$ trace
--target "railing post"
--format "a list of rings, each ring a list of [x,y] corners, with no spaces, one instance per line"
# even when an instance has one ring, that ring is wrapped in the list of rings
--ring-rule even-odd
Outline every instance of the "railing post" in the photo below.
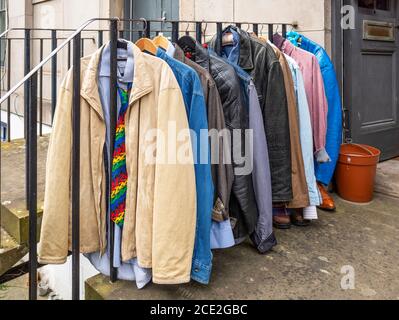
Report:
[[[29,155],[30,163],[27,175],[29,175],[29,189],[30,195],[28,208],[29,206],[29,300],[37,300],[37,72],[31,76],[31,86],[29,92],[30,98],[29,100],[30,104],[28,109],[29,113],[29,120],[27,134],[27,143],[29,146]]]
[[[43,134],[42,130],[43,128],[43,68],[40,68],[39,75],[39,84],[40,82],[39,90],[39,94],[40,98],[39,103],[39,135],[42,136]],[[40,61],[44,60],[43,59],[43,39],[40,39]]]
[[[287,26],[288,25],[284,24],[282,26],[282,35],[285,39],[287,35]]]
[[[73,40],[73,85],[72,128],[73,132],[72,145],[72,300],[80,300],[80,71],[81,67],[80,63],[81,47],[81,33],[78,33]]]
[[[196,38],[197,42],[201,44],[202,42],[202,23],[200,22],[196,22]]]
[[[100,48],[103,44],[103,30],[99,30],[98,33],[98,48]]]
[[[27,139],[28,134],[27,134],[29,122],[30,91],[30,87],[31,79],[27,79],[24,84],[24,137]],[[24,59],[24,73],[26,76],[29,72],[31,67],[31,48],[30,29],[26,29],[25,32],[24,44],[25,48]],[[29,174],[30,158],[29,160],[30,154],[29,147],[30,147],[29,143],[26,143],[25,170],[27,174],[25,176],[25,180],[26,189],[25,187],[26,197],[26,204],[28,211],[29,209],[30,197],[30,193],[29,189],[30,185],[29,180]]]
[[[273,24],[269,24],[268,27],[268,37],[270,42],[273,43],[273,34],[274,32],[273,28],[274,30],[274,25]]]
[[[217,37],[218,41],[217,46],[217,53],[220,57],[222,53],[222,47],[223,29],[223,24],[220,22],[218,22],[217,25]]]
[[[253,25],[253,33],[257,36],[258,36],[258,32],[259,34],[258,29],[258,24],[256,23],[254,24]]]
[[[109,218],[109,229],[110,241],[109,245],[110,255],[110,280],[113,284],[117,279],[117,270],[114,266],[114,257],[115,225],[111,218],[111,201],[112,179],[112,163],[114,148],[115,132],[116,128],[117,108],[117,48],[118,26],[118,20],[111,20],[110,25],[110,106],[110,125],[109,129],[110,137],[110,141],[108,157],[108,189],[107,198]]]
[[[7,66],[7,90],[8,92],[11,88],[11,39],[8,39],[8,47]],[[7,141],[10,142],[11,140],[11,98],[10,96],[7,100]]]
[[[84,39],[85,41],[84,37],[82,40],[81,38],[81,49],[80,56],[83,57],[84,55]]]
[[[67,58],[68,62],[67,61],[68,69],[69,70],[71,66],[71,42],[68,42],[67,48],[68,54]]]
[[[144,37],[149,38],[151,38],[151,23],[150,21],[146,21],[146,27]]]
[[[177,43],[179,36],[179,22],[175,21],[173,21],[172,24],[172,41],[173,43]]]
[[[54,116],[56,106],[57,92],[57,55],[54,55],[52,59],[51,66],[51,101],[52,121]],[[57,31],[52,29],[51,34],[51,39],[52,37],[51,43],[52,51],[56,49],[57,47]]]

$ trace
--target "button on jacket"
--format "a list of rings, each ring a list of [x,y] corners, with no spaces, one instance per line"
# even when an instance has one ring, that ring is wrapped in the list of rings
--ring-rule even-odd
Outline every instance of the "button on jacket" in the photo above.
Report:
[[[278,34],[275,34],[273,38],[274,42],[279,49],[286,54],[292,57],[299,65],[303,75],[308,102],[310,110],[312,125],[314,143],[315,155],[318,162],[328,162],[330,159],[325,149],[326,143],[326,127],[328,107],[319,63],[314,55],[306,51],[296,47],[289,41]]]
[[[335,71],[334,66],[329,56],[323,48],[309,39],[301,35],[302,40],[301,48],[314,54],[319,62],[323,79],[328,105],[326,141],[326,150],[331,159],[331,162],[323,163],[316,163],[315,168],[317,181],[327,185],[331,182],[339,156],[339,152],[342,140],[342,109],[340,93]]]
[[[282,68],[287,96],[289,120],[290,137],[291,145],[292,180],[293,200],[288,204],[288,208],[304,208],[309,206],[309,198],[303,160],[299,129],[297,104],[296,99],[294,85],[290,68],[283,53],[273,45],[276,55],[280,62]]]
[[[202,86],[207,109],[208,123],[209,130],[217,130],[219,133],[226,129],[223,111],[223,107],[220,98],[216,85],[211,75],[207,70],[191,60],[185,57],[184,52],[178,45],[175,45],[174,58],[193,68],[198,73]],[[232,165],[221,161],[212,161],[212,175],[215,191],[215,203],[212,216],[214,221],[222,222],[229,217],[229,202],[234,176]],[[226,153],[230,153],[230,144],[228,140],[222,141],[223,137],[218,145],[211,145],[211,159],[224,159]]]
[[[190,67],[173,58],[168,56],[164,50],[158,48],[157,52],[157,56],[167,62],[176,77],[182,92],[185,103],[190,129],[197,135],[191,140],[195,149],[194,153],[197,202],[197,222],[193,260],[191,278],[203,284],[208,284],[210,279],[212,267],[212,255],[210,245],[210,232],[211,228],[214,191],[212,179],[210,160],[210,150],[208,136],[204,140],[201,135],[201,131],[208,133],[208,128],[206,107],[200,80],[196,72]]]
[[[193,54],[194,62],[205,68],[212,76],[217,86],[223,106],[224,114],[226,125],[233,137],[233,130],[237,129],[241,130],[241,146],[237,143],[232,143],[232,161],[235,174],[230,202],[230,216],[233,221],[233,228],[235,237],[241,238],[251,234],[255,229],[258,214],[254,197],[252,185],[248,176],[236,174],[238,169],[246,164],[240,164],[235,161],[245,153],[245,130],[249,128],[249,121],[248,114],[243,99],[240,88],[240,82],[233,67],[226,63],[219,57],[212,55],[197,42],[190,37],[185,36],[179,39],[178,44],[186,53],[187,50]]]
[[[239,45],[240,45],[238,62],[239,66],[252,76],[258,94],[264,121],[269,151],[270,163],[272,179],[273,202],[288,202],[292,200],[291,165],[290,142],[287,99],[285,91],[283,74],[280,65],[272,48],[269,46],[252,37],[246,32],[234,26],[228,26],[224,32],[234,30],[239,36]],[[216,52],[221,52],[218,40],[216,36],[210,43]]]
[[[122,241],[122,258],[124,262],[136,257],[141,268],[153,268],[153,282],[163,284],[175,284],[189,282],[190,278],[196,223],[196,199],[195,176],[192,151],[188,154],[191,164],[172,164],[161,161],[168,158],[163,151],[164,147],[161,139],[147,141],[146,136],[149,130],[158,129],[165,133],[165,142],[172,138],[168,136],[168,121],[175,121],[177,131],[189,129],[182,93],[173,73],[164,61],[143,53],[133,44],[134,64],[134,78],[129,102],[130,106],[126,113],[126,135],[128,180],[126,210]],[[80,165],[80,238],[80,249],[82,253],[105,252],[106,246],[105,170],[103,160],[106,131],[98,88],[98,68],[102,47],[93,54],[81,60],[81,122],[80,137],[82,154]],[[64,263],[71,245],[70,183],[72,136],[72,71],[69,71],[61,86],[55,115],[53,131],[50,140],[47,162],[44,209],[39,252],[39,263],[56,264]],[[148,148],[157,149],[155,163],[147,163],[146,152]],[[191,141],[176,141],[177,148],[185,148]]]

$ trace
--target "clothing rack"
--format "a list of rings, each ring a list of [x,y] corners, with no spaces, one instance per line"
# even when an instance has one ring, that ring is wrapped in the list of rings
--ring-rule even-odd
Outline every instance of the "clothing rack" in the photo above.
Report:
[[[153,23],[171,24],[171,39],[174,44],[178,41],[180,33],[185,31],[179,30],[182,23],[195,25],[195,38],[201,45],[204,33],[202,27],[203,25],[207,26],[211,24],[216,24],[216,33],[220,42],[220,49],[222,46],[223,25],[235,25],[240,28],[244,25],[252,26],[252,30],[255,35],[259,35],[259,26],[267,26],[268,30],[268,38],[273,43],[274,25],[282,26],[282,35],[285,39],[287,32],[287,27],[297,28],[297,25],[286,23],[264,23],[213,21],[177,20],[155,19],[149,20],[142,18],[140,19],[121,19],[120,21],[124,22],[124,30],[118,33],[118,25],[115,21],[111,21],[110,38],[111,60],[111,79],[110,77],[111,89],[110,94],[111,98],[110,109],[111,125],[110,129],[111,135],[111,142],[114,140],[114,136],[116,121],[116,113],[117,93],[116,89],[117,78],[116,76],[117,56],[116,52],[117,48],[117,35],[123,36],[137,30],[131,29],[132,23],[142,23],[143,28],[138,31],[143,37],[150,38],[152,32],[158,33],[160,29],[152,28]],[[110,281],[112,283],[117,281],[117,268],[113,267],[114,255],[114,243],[115,239],[114,228],[109,228],[110,236]],[[113,149],[113,143],[111,143],[111,149],[108,159],[112,159]],[[108,180],[112,182],[112,172],[109,172]],[[110,218],[108,226],[113,226],[113,222]],[[110,192],[107,199],[110,200]],[[79,271],[75,269],[75,274]]]
[[[41,83],[38,91],[38,76],[47,62],[51,62],[52,96],[52,104],[53,112],[56,105],[56,89],[57,55],[64,47],[69,49],[73,44],[73,54],[72,61],[73,69],[72,74],[73,80],[72,97],[72,155],[71,174],[72,186],[71,190],[72,220],[72,299],[80,300],[80,148],[80,95],[81,77],[80,73],[83,39],[82,32],[89,31],[98,31],[98,46],[103,45],[103,32],[109,32],[111,59],[110,92],[110,125],[111,141],[108,155],[108,159],[112,159],[117,115],[117,46],[119,37],[123,37],[132,32],[139,32],[145,37],[151,38],[151,32],[157,32],[157,29],[152,27],[156,23],[171,24],[171,40],[176,43],[180,34],[185,32],[180,29],[181,24],[186,23],[195,25],[195,39],[201,43],[208,25],[215,24],[217,33],[221,42],[224,25],[233,24],[240,28],[244,25],[251,26],[254,33],[258,35],[260,26],[262,31],[264,26],[268,27],[269,40],[273,41],[274,25],[281,25],[283,34],[285,38],[288,26],[296,27],[296,25],[288,23],[262,23],[210,21],[158,20],[105,18],[94,18],[86,21],[69,35],[61,44],[57,45],[56,30],[47,30],[52,32],[52,52],[44,58],[32,69],[30,64],[31,50],[31,29],[17,29],[25,32],[25,76],[4,94],[0,99],[0,105],[6,102],[9,104],[11,96],[19,87],[24,86],[25,90],[25,105],[26,155],[26,202],[29,215],[29,260],[27,264],[29,272],[29,299],[37,300],[37,268],[39,267],[37,259],[37,226],[38,222],[37,205],[37,117],[38,106],[37,97],[42,85]],[[117,269],[113,267],[115,237],[114,228],[109,228],[110,241],[109,245],[110,253],[110,281],[114,283],[117,279]],[[86,28],[92,23],[100,21],[109,22],[109,30],[91,30]],[[138,30],[130,27],[135,23],[142,23],[142,28]],[[108,183],[111,184],[113,172],[109,171]],[[6,38],[10,29],[1,35],[1,39]],[[109,184],[107,198],[110,199],[111,188]],[[124,23],[124,29],[119,29],[119,22]],[[114,226],[110,216],[108,226]],[[68,63],[70,59],[70,52],[68,52]]]

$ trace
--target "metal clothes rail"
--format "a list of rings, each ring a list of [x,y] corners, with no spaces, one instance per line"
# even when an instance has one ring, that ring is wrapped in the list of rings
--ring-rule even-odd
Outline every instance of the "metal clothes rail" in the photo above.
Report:
[[[170,33],[173,42],[177,42],[180,33],[189,33],[189,25],[195,25],[195,39],[202,44],[203,37],[209,24],[215,24],[220,41],[222,37],[223,25],[234,24],[239,27],[245,25],[252,26],[252,31],[258,35],[260,26],[262,33],[264,26],[268,27],[269,40],[273,40],[274,26],[281,25],[283,37],[287,31],[287,26],[297,27],[288,23],[259,23],[237,22],[203,21],[181,21],[107,18],[94,18],[84,22],[77,30],[67,29],[8,29],[0,35],[0,44],[6,40],[8,48],[7,92],[0,99],[0,105],[7,102],[8,124],[10,128],[10,99],[19,87],[24,86],[24,109],[26,140],[26,201],[29,217],[29,299],[33,300],[37,299],[37,222],[37,138],[38,90],[39,92],[39,134],[42,135],[43,91],[43,66],[51,60],[51,108],[53,116],[56,108],[57,88],[57,55],[63,48],[68,47],[68,69],[71,65],[71,45],[72,49],[73,83],[72,120],[72,190],[72,297],[75,301],[80,298],[80,211],[80,83],[81,58],[84,53],[84,43],[83,32],[97,32],[97,46],[102,47],[104,40],[104,32],[109,32],[111,59],[110,97],[110,125],[111,139],[115,138],[117,95],[116,87],[117,81],[117,45],[118,37],[125,37],[133,32],[138,32],[140,36],[151,37],[152,33],[158,34],[164,30],[165,23],[171,25]],[[6,38],[11,31],[24,31],[24,72],[25,76],[12,87],[10,86],[11,76],[11,58],[12,38]],[[114,283],[117,279],[117,269],[113,267],[114,247],[114,228],[109,228],[110,236],[110,281]],[[31,42],[36,39],[40,41],[40,63],[31,69]],[[94,21],[109,21],[109,29],[86,29]],[[36,38],[31,37],[32,31],[51,31],[51,38],[40,37]],[[43,40],[51,40],[51,53],[43,58]],[[57,36],[59,31],[73,31],[68,37],[58,38]],[[113,151],[113,142],[108,154],[108,159],[112,159]],[[134,23],[142,24],[142,28],[138,29],[131,28]],[[182,23],[189,24],[185,30],[179,30]],[[119,22],[124,22],[124,29],[119,29]],[[161,24],[161,28],[153,28],[154,24]],[[111,218],[108,226],[114,226]],[[107,183],[111,183],[111,172]],[[110,187],[107,196],[110,200]],[[61,44],[58,45],[58,40],[63,40]],[[7,135],[10,139],[10,130]]]

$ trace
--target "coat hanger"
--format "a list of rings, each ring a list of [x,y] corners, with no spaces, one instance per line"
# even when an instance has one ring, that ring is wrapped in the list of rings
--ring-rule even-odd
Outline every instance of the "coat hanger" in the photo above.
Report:
[[[202,43],[206,43],[206,36],[207,26],[207,22],[205,22],[205,26],[203,32],[203,39]]]
[[[142,38],[138,40],[137,40],[135,44],[142,52],[145,52],[151,54],[155,56],[157,52],[157,48],[155,44],[153,43],[151,39],[146,38]]]
[[[268,39],[265,35],[263,35],[264,24],[261,24],[261,27],[258,38],[263,42],[267,43]]]
[[[157,52],[157,48],[150,38],[141,38],[135,42],[136,46],[143,52],[145,52],[151,54],[155,56]],[[144,23],[144,28],[143,32],[146,33],[147,25],[147,21],[144,19],[142,19]]]
[[[161,33],[155,37],[152,41],[155,46],[160,48],[166,51],[168,48],[169,44],[169,40]]]
[[[188,36],[190,35],[189,30],[190,25],[188,22],[187,24],[185,32],[185,35]]]

